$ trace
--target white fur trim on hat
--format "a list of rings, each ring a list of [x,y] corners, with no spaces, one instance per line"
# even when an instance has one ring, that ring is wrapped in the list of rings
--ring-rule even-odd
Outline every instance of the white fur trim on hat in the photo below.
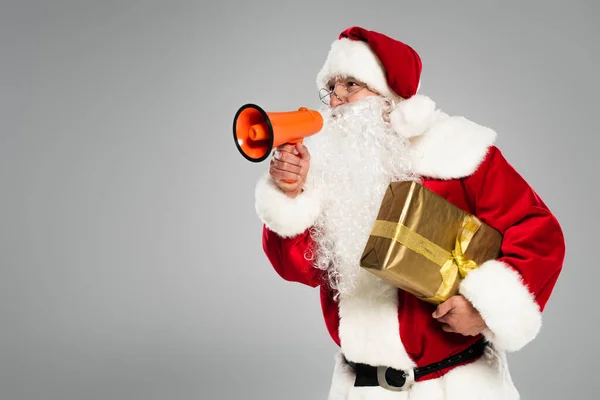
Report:
[[[435,121],[435,109],[436,103],[428,97],[424,95],[417,94],[406,100],[401,100],[395,107],[390,114],[390,123],[395,132],[405,137],[409,138],[420,135],[426,131]]]
[[[255,192],[255,208],[258,216],[265,225],[271,230],[283,237],[293,237],[303,232],[314,224],[321,210],[321,199],[319,191],[311,183],[311,175],[307,176],[307,181],[304,186],[304,191],[294,198],[290,198],[281,191],[267,172],[259,180],[256,185]]]
[[[373,89],[384,96],[396,100],[401,98],[389,88],[386,80],[385,71],[379,59],[365,42],[346,38],[334,41],[323,66],[317,76],[317,88],[324,88],[331,79],[337,77],[352,77],[368,85],[369,88]]]
[[[485,262],[478,268],[470,272],[461,283],[460,293],[471,302],[480,313],[489,328],[483,332],[484,336],[498,348],[505,351],[515,351],[519,350],[535,338],[541,329],[542,319],[540,309],[533,295],[523,281],[521,275],[513,268],[501,261],[495,260],[490,260]]]

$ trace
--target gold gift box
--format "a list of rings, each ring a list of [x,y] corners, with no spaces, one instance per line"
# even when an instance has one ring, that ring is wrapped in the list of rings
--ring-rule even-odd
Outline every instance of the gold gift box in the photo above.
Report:
[[[393,182],[389,185],[382,201],[378,215],[360,260],[361,267],[390,283],[430,303],[439,304],[457,293],[460,282],[468,272],[487,260],[499,257],[502,236],[499,232],[425,187],[418,182],[408,181],[406,182]]]

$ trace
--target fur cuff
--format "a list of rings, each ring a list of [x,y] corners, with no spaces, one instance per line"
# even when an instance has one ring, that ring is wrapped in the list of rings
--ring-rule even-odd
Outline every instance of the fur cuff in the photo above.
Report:
[[[426,131],[435,121],[435,109],[436,103],[428,97],[423,95],[417,94],[406,100],[401,100],[390,114],[390,122],[392,127],[398,134],[408,138],[420,135]]]
[[[476,309],[480,312],[488,327],[482,334],[498,348],[507,351],[518,351],[536,337],[541,328],[542,318],[540,309],[533,296],[517,271],[503,262],[496,260],[485,261],[479,268],[470,272],[461,283],[460,293],[471,302]]]
[[[310,182],[310,173],[304,186],[304,191],[295,198],[291,198],[285,195],[276,185],[268,173],[267,173],[259,179],[255,189],[255,207],[257,214],[264,224],[271,230],[283,237],[293,237],[303,232],[314,224],[321,210],[321,199],[319,193]]]

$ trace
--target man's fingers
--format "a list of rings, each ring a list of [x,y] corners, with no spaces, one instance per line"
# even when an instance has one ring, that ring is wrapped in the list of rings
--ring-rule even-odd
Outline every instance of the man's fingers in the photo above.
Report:
[[[297,165],[294,165],[290,163],[274,159],[272,164],[274,168],[280,170],[294,173],[300,175],[302,171],[302,167]]]
[[[272,167],[271,172],[271,177],[276,180],[287,180],[296,181],[300,179],[300,175],[291,172],[285,171],[280,170]]]
[[[286,143],[279,146],[275,149],[277,154],[278,153],[287,153],[298,156],[300,154],[299,153],[296,147],[297,144],[292,144]]]
[[[456,333],[455,329],[449,324],[442,324],[442,330],[444,330],[446,332],[451,332]]]
[[[444,302],[438,305],[438,306],[432,315],[433,317],[437,319],[444,316],[445,315],[453,308],[453,303],[449,300],[448,300]]]
[[[303,144],[299,143],[297,143],[296,148],[301,159],[304,160],[310,160],[310,155],[307,148]]]
[[[436,318],[438,322],[444,323],[448,324],[450,321],[450,313],[448,313],[440,317]]]
[[[295,146],[294,144],[284,143],[276,148],[276,150],[280,151],[284,151],[290,153],[294,153]]]
[[[298,175],[292,173],[282,172],[277,172],[272,175],[273,179],[277,181],[283,181],[286,183],[294,183],[298,181],[299,179]]]
[[[298,156],[286,151],[279,151],[275,153],[274,159],[279,161],[286,162],[292,165],[301,166],[302,162],[302,159]]]

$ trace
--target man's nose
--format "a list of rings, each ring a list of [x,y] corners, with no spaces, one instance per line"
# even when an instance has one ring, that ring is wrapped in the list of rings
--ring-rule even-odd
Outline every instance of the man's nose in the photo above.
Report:
[[[330,105],[332,108],[344,103],[344,101],[339,99],[336,95],[332,93],[332,94],[330,97]]]

